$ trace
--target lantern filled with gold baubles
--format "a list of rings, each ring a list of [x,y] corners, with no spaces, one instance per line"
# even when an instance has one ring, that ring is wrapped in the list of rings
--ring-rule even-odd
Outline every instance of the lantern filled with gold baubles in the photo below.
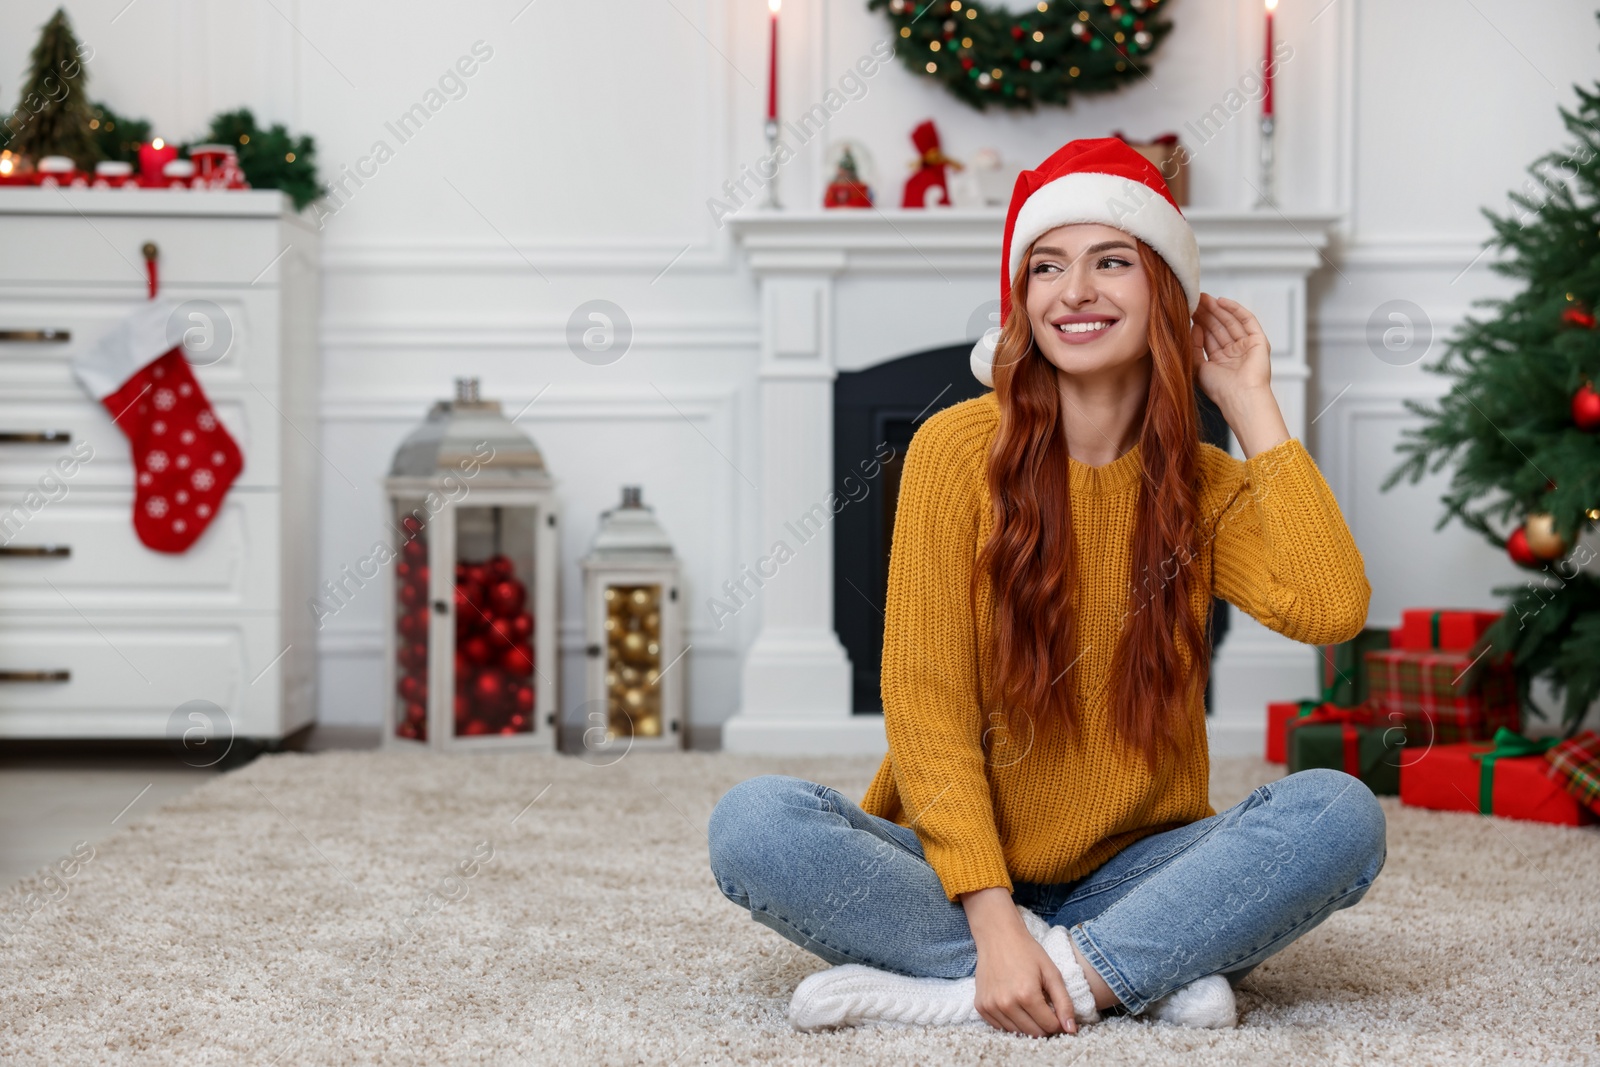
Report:
[[[681,568],[666,534],[650,509],[642,503],[640,487],[623,487],[621,506],[604,512],[590,552],[581,562],[584,570],[588,699],[582,724],[585,751],[597,753],[612,749],[675,749],[685,747],[684,694],[684,600],[680,594]]]
[[[530,747],[555,752],[558,742],[556,663],[558,544],[553,483],[535,442],[502,414],[500,402],[480,399],[477,379],[457,379],[455,400],[435,402],[424,423],[408,436],[395,454],[386,483],[390,521],[399,543],[389,565],[386,746],[423,745],[444,749]]]

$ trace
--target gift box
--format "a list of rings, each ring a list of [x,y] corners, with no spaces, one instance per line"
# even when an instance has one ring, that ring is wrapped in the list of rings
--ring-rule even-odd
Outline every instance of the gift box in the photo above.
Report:
[[[1367,651],[1368,703],[1377,717],[1405,727],[1411,746],[1489,740],[1500,727],[1515,729],[1521,724],[1514,672],[1508,656],[1476,658],[1466,651],[1388,649]]]
[[[1418,758],[1405,761],[1400,773],[1400,801],[1407,805],[1437,810],[1470,812],[1565,825],[1581,825],[1595,821],[1595,815],[1566,790],[1544,752],[1555,744],[1555,739],[1533,740],[1501,727],[1492,742],[1473,742],[1434,746]]]
[[[1441,609],[1413,609],[1402,611],[1402,624],[1395,632],[1390,647],[1415,651],[1434,649],[1445,650],[1470,650],[1486,630],[1501,617],[1502,612]]]
[[[1321,705],[1314,699],[1284,702],[1272,702],[1267,705],[1267,721],[1265,755],[1266,761],[1280,764],[1286,762],[1286,729],[1290,720],[1309,715]]]
[[[1568,792],[1594,814],[1600,815],[1600,733],[1591,730],[1582,732],[1551,747],[1545,754],[1557,778]]]
[[[1345,707],[1359,706],[1366,701],[1368,692],[1368,671],[1364,656],[1366,651],[1392,647],[1391,631],[1380,628],[1366,628],[1351,640],[1339,644],[1318,646],[1318,688],[1322,701]]]
[[[1292,719],[1287,724],[1288,769],[1290,773],[1311,768],[1323,767],[1341,770],[1362,780],[1377,795],[1393,795],[1399,792],[1401,751],[1405,744],[1405,732],[1375,718],[1369,707],[1343,708],[1324,705],[1309,715]]]

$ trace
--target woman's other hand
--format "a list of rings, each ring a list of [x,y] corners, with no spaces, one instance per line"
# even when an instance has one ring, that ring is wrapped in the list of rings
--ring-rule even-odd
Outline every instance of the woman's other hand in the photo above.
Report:
[[[1002,886],[961,894],[977,948],[975,1007],[983,1019],[997,1029],[1040,1037],[1077,1031],[1074,1009],[1058,968],[1022,922],[1009,893]]]

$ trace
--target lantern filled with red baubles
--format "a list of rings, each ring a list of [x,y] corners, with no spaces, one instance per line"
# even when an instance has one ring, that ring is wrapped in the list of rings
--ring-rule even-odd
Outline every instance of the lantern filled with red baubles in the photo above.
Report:
[[[681,569],[669,539],[650,508],[643,504],[640,487],[625,486],[620,506],[604,512],[590,552],[582,561],[584,576],[588,699],[583,724],[584,753],[597,756],[612,751],[687,748],[684,718],[684,598],[680,595]]]
[[[400,445],[385,483],[399,547],[390,570],[386,744],[462,748],[534,747],[555,752],[559,738],[556,711],[557,512],[552,482],[535,442],[503,415],[499,402],[479,399],[477,379],[458,379],[456,400],[436,402],[424,423]]]

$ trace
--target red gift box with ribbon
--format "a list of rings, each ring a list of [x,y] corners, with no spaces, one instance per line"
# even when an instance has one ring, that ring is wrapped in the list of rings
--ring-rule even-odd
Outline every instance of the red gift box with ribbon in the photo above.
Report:
[[[1376,713],[1394,723],[1405,723],[1412,746],[1489,740],[1499,727],[1517,728],[1521,721],[1514,669],[1509,655],[1479,654],[1453,650],[1412,650],[1392,648],[1366,651],[1367,701]]]
[[[1434,746],[1419,757],[1402,761],[1400,780],[1400,799],[1403,804],[1436,810],[1470,812],[1563,825],[1582,825],[1596,821],[1596,816],[1568,792],[1543,753],[1558,742],[1554,738],[1534,740],[1502,727],[1491,741]]]
[[[1502,612],[1470,610],[1438,609],[1414,609],[1403,611],[1401,626],[1393,632],[1391,647],[1406,650],[1464,650],[1472,648],[1487,629],[1501,617]]]
[[[1265,758],[1269,763],[1286,763],[1286,741],[1288,724],[1294,719],[1312,714],[1322,703],[1314,699],[1284,702],[1272,702],[1267,705],[1267,723],[1265,749]]]

